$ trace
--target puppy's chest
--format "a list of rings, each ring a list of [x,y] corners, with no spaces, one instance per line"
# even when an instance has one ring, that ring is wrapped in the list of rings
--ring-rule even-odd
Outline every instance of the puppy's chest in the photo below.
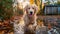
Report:
[[[28,17],[28,18],[30,21],[34,21],[35,20],[34,17]]]
[[[35,22],[35,18],[33,17],[28,17],[29,22],[30,24],[34,24]]]

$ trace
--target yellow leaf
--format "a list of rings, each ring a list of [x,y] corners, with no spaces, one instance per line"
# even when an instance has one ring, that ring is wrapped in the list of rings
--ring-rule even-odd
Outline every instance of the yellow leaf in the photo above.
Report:
[[[30,0],[30,4],[33,4],[34,2],[34,0]]]

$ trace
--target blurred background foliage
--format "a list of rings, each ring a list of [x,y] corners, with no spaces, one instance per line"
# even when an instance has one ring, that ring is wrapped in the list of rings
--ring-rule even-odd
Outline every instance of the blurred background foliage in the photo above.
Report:
[[[12,4],[13,4],[12,0],[0,0],[0,17],[4,18],[3,19],[7,18],[8,20],[13,14],[13,9]],[[39,15],[40,15],[44,12],[40,10],[43,10],[45,4],[49,5],[50,3],[50,1],[49,1],[44,4],[43,5],[42,0],[30,0],[31,5],[33,3],[35,3],[37,5],[39,10],[37,11],[39,11],[38,14]],[[60,5],[60,1],[57,1],[57,3],[54,3],[54,0],[53,3],[56,4]],[[23,10],[18,9],[18,11],[22,11]],[[18,12],[20,13],[22,12]]]
[[[60,5],[60,1],[58,1],[57,4]]]
[[[4,18],[3,19],[7,18],[8,20],[12,15],[13,11],[12,2],[13,4],[12,0],[0,0],[0,17]]]

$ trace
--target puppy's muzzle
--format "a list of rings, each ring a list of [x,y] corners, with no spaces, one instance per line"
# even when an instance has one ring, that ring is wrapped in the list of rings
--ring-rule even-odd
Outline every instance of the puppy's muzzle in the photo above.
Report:
[[[31,15],[34,13],[31,11],[30,14]]]

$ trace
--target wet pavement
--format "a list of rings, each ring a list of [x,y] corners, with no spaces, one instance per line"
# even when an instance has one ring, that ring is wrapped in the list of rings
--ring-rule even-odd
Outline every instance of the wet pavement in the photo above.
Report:
[[[40,20],[41,19],[42,19],[46,27],[45,30],[46,30],[45,32],[43,27],[42,27],[39,29],[37,30],[40,31],[36,34],[42,34],[43,33],[44,34],[48,34],[48,31],[49,31],[47,25],[49,23],[50,23],[54,26],[51,28],[55,27],[57,28],[55,28],[58,33],[60,34],[60,16],[38,16]],[[0,28],[0,32],[0,34],[4,34],[5,30],[2,30],[1,29],[4,29],[2,28],[4,27]],[[13,34],[13,32],[9,32],[9,34]],[[57,24],[57,25],[56,26],[56,24]],[[54,30],[54,29],[53,28],[53,30]],[[52,32],[52,31],[51,30],[51,32]],[[55,34],[55,33],[54,32],[54,34]],[[46,32],[47,32],[47,33],[46,33]]]

